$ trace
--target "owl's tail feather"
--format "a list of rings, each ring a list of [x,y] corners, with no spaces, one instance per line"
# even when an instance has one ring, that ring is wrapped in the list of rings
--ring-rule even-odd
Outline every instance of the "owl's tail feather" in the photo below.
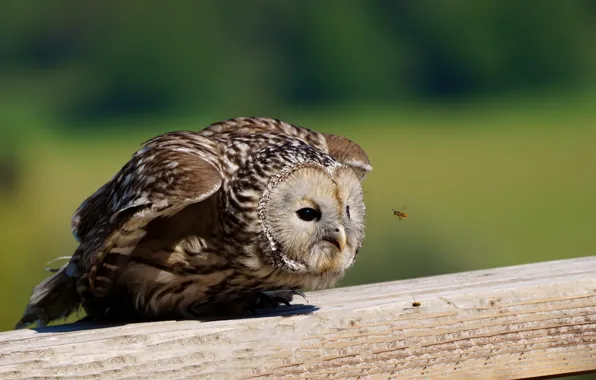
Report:
[[[36,322],[40,326],[44,326],[54,320],[61,318],[65,318],[79,307],[80,303],[80,299],[76,287],[76,282],[74,278],[68,276],[67,272],[68,262],[53,275],[45,279],[34,288],[28,304],[23,315],[15,327],[15,329],[21,329],[32,323]]]

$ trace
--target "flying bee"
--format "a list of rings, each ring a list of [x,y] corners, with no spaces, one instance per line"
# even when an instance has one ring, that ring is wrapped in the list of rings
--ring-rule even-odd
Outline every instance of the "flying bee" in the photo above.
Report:
[[[392,209],[393,213],[393,215],[397,216],[400,219],[398,220],[406,219],[408,216],[408,214],[402,211]],[[407,209],[406,208],[405,205],[402,209],[403,210]]]

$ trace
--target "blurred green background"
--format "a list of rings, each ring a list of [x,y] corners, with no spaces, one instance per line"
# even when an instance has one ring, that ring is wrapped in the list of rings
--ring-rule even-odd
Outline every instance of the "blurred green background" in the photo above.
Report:
[[[0,5],[0,235],[2,246],[0,278],[3,306],[0,310],[0,330],[10,330],[22,312],[33,287],[48,274],[42,269],[51,258],[71,254],[77,246],[70,232],[70,217],[78,205],[117,171],[144,140],[164,131],[183,129],[198,130],[215,121],[240,116],[275,117],[316,130],[347,135],[367,149],[375,169],[363,184],[369,213],[366,243],[357,263],[341,284],[347,285],[590,255],[596,254],[596,1],[495,1],[309,1],[179,1],[175,4],[135,1],[67,1],[39,2],[7,0]],[[390,210],[405,207],[411,218],[399,221]]]

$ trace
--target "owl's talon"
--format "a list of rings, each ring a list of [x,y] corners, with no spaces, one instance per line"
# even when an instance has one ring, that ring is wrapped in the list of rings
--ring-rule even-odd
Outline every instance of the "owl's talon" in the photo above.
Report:
[[[298,295],[304,298],[308,302],[307,298],[302,292],[295,290],[277,290],[273,291],[268,291],[258,292],[254,293],[254,301],[252,302],[250,307],[258,309],[276,308],[282,304],[288,307],[292,306],[291,304],[294,295]]]
[[[298,295],[302,297],[307,303],[309,302],[308,299],[304,293],[300,291],[295,290],[291,290],[292,294]]]
[[[257,293],[258,300],[260,301],[259,304],[260,305],[264,308],[276,308],[278,305],[274,297],[271,296],[264,292],[259,292],[261,293]]]
[[[284,299],[280,297],[277,297],[273,299],[279,304],[282,303],[288,307],[292,306],[291,305],[290,302],[285,299]]]

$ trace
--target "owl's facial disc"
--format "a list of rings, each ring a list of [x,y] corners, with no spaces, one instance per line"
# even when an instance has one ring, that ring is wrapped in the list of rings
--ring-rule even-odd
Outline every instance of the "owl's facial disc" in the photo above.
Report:
[[[272,255],[290,270],[319,274],[327,273],[342,274],[352,263],[364,237],[364,206],[360,183],[351,168],[340,166],[328,172],[323,166],[316,164],[308,164],[294,170],[271,191],[268,202],[264,206],[265,227],[269,232],[269,239],[273,241],[276,248]]]

